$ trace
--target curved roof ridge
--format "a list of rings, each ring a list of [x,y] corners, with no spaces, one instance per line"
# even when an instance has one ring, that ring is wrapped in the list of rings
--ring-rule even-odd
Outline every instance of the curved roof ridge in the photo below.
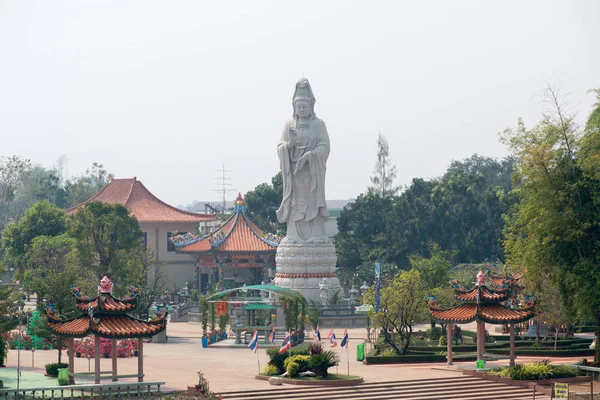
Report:
[[[219,238],[219,240],[212,243],[211,242],[212,247],[216,248],[217,247],[223,243],[227,239],[234,229],[237,224],[237,220],[239,215],[238,213],[234,213],[232,217],[227,220],[227,222],[231,221],[232,218],[233,220],[231,226],[229,229],[222,238]],[[226,224],[222,227],[224,229]],[[215,233],[219,231],[220,229],[216,231],[215,232]]]
[[[265,235],[264,231],[260,229],[257,225],[252,222],[245,212],[244,214],[243,212],[243,220],[245,221],[249,228],[255,236],[268,245],[273,247],[277,247],[277,245],[272,242],[268,240],[264,237]]]
[[[131,186],[128,191],[130,194],[133,188],[136,178],[114,178],[100,189],[95,195],[90,198],[67,209],[66,210],[67,214],[73,213],[77,211],[81,207],[90,202],[94,201],[98,198],[102,196],[106,190],[110,187],[113,182],[117,183],[131,181]],[[106,201],[104,200],[97,200],[100,201]]]
[[[133,186],[131,190],[131,195],[133,195],[135,188],[141,186],[142,190],[149,195],[151,199],[177,213],[182,214],[193,217],[199,217],[204,218],[211,217],[211,215],[202,213],[197,213],[180,209],[169,204],[163,201],[157,197],[148,189],[146,187],[142,182],[138,180],[134,177],[134,182]],[[133,196],[130,196],[127,201],[127,204],[131,200]],[[216,219],[214,216],[212,220]]]

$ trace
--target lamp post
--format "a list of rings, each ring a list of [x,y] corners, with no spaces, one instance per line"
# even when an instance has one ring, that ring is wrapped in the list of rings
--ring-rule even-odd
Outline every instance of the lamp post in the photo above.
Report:
[[[363,301],[363,305],[366,305],[366,295],[370,287],[367,284],[365,280],[360,288],[362,292]],[[371,334],[370,329],[370,317],[367,313],[367,334],[366,343],[371,343],[371,339],[370,338]]]

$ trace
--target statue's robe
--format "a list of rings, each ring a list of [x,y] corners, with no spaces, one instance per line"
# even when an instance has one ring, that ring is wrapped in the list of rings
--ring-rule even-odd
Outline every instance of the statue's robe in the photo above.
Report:
[[[279,221],[288,223],[288,237],[297,231],[302,239],[307,240],[310,236],[324,236],[324,221],[330,216],[325,201],[325,186],[326,164],[330,149],[330,143],[325,123],[313,115],[307,124],[296,125],[296,120],[290,120],[285,124],[280,142],[278,146],[278,153],[283,180],[283,199],[280,207],[277,211],[277,217]],[[295,171],[298,160],[306,153],[308,160],[299,171]],[[296,146],[289,146],[291,130],[295,130]],[[318,232],[313,228],[314,224],[318,225]]]

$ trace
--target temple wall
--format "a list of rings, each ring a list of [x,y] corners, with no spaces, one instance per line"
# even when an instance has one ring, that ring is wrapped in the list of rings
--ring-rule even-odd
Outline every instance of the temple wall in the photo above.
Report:
[[[157,261],[164,264],[164,271],[170,280],[169,289],[180,288],[189,280],[193,280],[195,275],[195,260],[192,256],[185,254],[178,254],[174,251],[169,251],[167,238],[169,233],[178,232],[194,232],[198,227],[198,223],[186,223],[170,224],[166,223],[154,224],[143,223],[139,225],[146,236],[147,248],[152,250]],[[154,274],[152,273],[149,278]]]

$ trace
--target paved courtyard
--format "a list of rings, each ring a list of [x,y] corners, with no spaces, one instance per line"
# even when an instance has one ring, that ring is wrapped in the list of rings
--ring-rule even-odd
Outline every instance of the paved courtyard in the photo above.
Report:
[[[197,384],[197,371],[201,370],[209,380],[212,390],[219,391],[254,389],[262,389],[268,386],[267,382],[255,380],[254,376],[258,371],[257,357],[250,349],[240,348],[201,348],[201,329],[199,325],[183,323],[170,323],[168,327],[168,344],[144,343],[144,372],[146,381],[165,381],[167,388],[178,390],[186,389],[188,385]],[[455,376],[458,372],[442,364],[364,365],[356,360],[356,348],[365,336],[365,329],[350,329],[350,350],[335,348],[340,356],[339,373],[347,373],[349,355],[350,363],[350,374],[362,376],[367,382],[432,378],[438,377]],[[44,364],[57,361],[57,351],[35,351],[35,367],[32,369],[32,351],[21,351],[21,366],[24,371],[44,374]],[[118,374],[137,374],[137,358],[118,358]],[[10,369],[0,369],[0,380],[5,376],[16,374],[13,369],[17,364],[17,350],[10,350],[7,365]],[[83,358],[75,358],[75,372],[88,372],[88,360]],[[269,360],[263,348],[259,344],[258,358],[262,369]],[[111,359],[101,359],[101,370],[111,370]],[[577,362],[578,358],[560,360],[560,362]],[[340,338],[343,330],[337,329],[335,334]],[[322,332],[325,336],[329,329],[322,327]],[[27,374],[28,385],[32,380],[31,375]],[[518,358],[523,362],[534,358]],[[63,360],[67,359],[65,350],[63,352]]]

